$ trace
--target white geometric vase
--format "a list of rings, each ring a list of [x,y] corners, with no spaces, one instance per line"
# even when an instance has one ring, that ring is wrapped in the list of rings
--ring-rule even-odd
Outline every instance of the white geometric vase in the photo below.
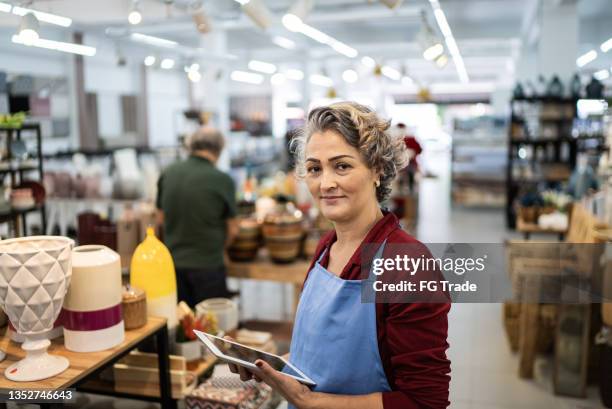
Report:
[[[71,272],[71,252],[75,242],[69,238],[54,236],[34,236],[0,241],[0,304],[18,333],[26,337],[21,349],[26,350],[26,357],[5,369],[5,376],[12,381],[35,381],[55,376],[68,368],[70,362],[64,357],[50,355],[46,352],[51,342],[41,335],[52,329],[55,321],[61,310],[66,292],[70,284]]]

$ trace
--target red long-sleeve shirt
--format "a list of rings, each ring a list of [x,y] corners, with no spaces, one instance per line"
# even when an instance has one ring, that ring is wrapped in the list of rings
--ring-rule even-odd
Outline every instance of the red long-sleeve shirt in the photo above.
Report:
[[[377,337],[381,360],[392,391],[383,393],[383,408],[388,409],[441,409],[449,406],[450,361],[446,358],[448,325],[447,316],[450,309],[450,303],[376,303]],[[362,278],[361,263],[363,252],[372,248],[371,244],[380,244],[387,239],[387,244],[419,244],[417,240],[399,228],[398,219],[391,213],[386,213],[384,217],[374,226],[343,269],[339,278],[353,280]],[[335,231],[331,231],[320,240],[309,271],[325,249],[329,250],[330,246],[336,241]],[[327,251],[319,264],[325,268],[328,264],[330,251]],[[382,257],[394,257],[385,251]]]

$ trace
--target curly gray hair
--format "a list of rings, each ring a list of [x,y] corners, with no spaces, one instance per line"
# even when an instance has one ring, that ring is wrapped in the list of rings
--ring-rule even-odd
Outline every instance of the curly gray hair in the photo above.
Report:
[[[296,159],[296,174],[301,177],[306,176],[305,163],[305,154],[306,144],[314,132],[334,131],[341,135],[347,143],[359,151],[366,165],[380,174],[380,184],[376,189],[376,196],[379,203],[385,201],[391,194],[391,184],[400,170],[407,166],[409,158],[403,139],[389,134],[390,121],[381,118],[373,111],[367,107],[354,102],[339,102],[327,106],[315,108],[309,112],[306,126],[291,140],[291,147]]]

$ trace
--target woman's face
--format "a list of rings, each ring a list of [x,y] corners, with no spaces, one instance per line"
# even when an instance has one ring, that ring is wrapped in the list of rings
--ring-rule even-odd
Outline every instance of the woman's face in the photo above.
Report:
[[[376,205],[375,182],[378,178],[377,174],[364,163],[358,150],[347,143],[341,135],[334,131],[313,132],[306,146],[306,181],[309,189],[324,217],[333,222],[349,221],[354,219],[361,209]]]

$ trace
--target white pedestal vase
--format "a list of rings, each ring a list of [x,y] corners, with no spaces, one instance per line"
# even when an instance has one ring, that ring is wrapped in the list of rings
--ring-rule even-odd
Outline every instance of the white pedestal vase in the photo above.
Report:
[[[25,336],[25,342],[21,345],[27,355],[24,359],[13,364],[6,369],[5,376],[12,381],[35,381],[55,376],[68,368],[70,362],[64,357],[49,355],[47,351],[51,341],[40,337],[46,332],[52,329],[55,321],[61,310],[65,295],[70,283],[71,273],[71,253],[74,243],[71,239],[55,236],[34,236],[0,241],[0,305],[19,334]]]

